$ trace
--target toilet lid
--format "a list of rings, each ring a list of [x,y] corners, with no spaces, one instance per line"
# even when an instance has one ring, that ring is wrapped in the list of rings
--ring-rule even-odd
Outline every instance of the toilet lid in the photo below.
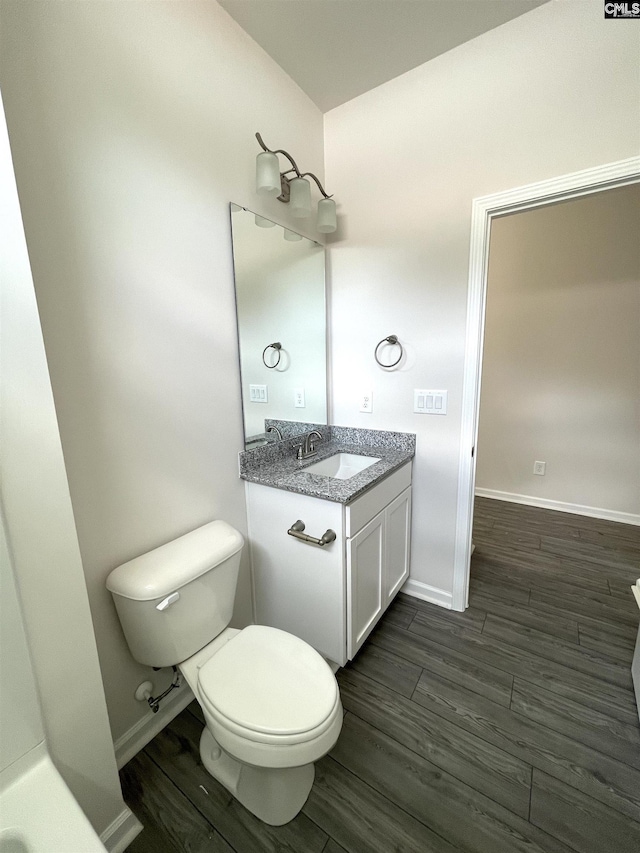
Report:
[[[229,721],[250,731],[274,735],[289,735],[307,732],[320,726],[335,709],[338,696],[337,682],[328,665],[318,653],[304,641],[279,629],[254,625],[244,629],[215,654],[198,672],[198,687],[208,705]]]

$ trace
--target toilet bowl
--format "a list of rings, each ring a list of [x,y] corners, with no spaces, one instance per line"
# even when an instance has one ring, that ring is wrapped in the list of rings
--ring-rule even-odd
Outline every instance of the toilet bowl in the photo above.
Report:
[[[343,713],[336,679],[326,661],[306,642],[282,630],[253,624],[241,630],[229,628],[243,539],[241,535],[223,521],[215,521],[113,570],[107,581],[131,652],[137,661],[156,667],[177,665],[194,693],[204,713],[206,725],[200,740],[200,753],[205,768],[256,816],[270,825],[282,825],[295,817],[308,797],[314,778],[314,763],[335,745],[341,730]]]
[[[313,783],[315,762],[333,747],[341,730],[343,714],[337,684],[330,668],[317,652],[302,640],[278,629],[262,626],[250,626],[240,631],[229,629],[179,667],[198,699],[207,723],[201,738],[200,753],[205,768],[255,815],[270,825],[282,825],[292,819],[304,805]]]

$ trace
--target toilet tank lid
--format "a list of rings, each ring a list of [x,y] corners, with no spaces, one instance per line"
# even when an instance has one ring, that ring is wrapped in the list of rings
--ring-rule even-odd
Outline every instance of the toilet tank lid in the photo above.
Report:
[[[204,574],[241,550],[245,541],[240,533],[224,521],[216,520],[121,565],[112,571],[107,579],[106,586],[113,593],[128,599],[143,601],[153,600],[167,595]]]

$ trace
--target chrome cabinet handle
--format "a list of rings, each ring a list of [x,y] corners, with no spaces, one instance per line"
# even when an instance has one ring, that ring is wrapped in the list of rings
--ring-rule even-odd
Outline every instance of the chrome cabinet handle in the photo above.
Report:
[[[337,537],[335,531],[329,529],[319,538],[312,537],[303,532],[305,529],[305,523],[298,519],[287,531],[288,534],[304,542],[322,547],[336,540]]]

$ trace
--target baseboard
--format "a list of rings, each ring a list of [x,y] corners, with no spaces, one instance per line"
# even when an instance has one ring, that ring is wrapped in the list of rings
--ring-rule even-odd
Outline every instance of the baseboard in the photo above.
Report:
[[[114,743],[114,749],[118,769],[120,769],[140,751],[173,719],[195,698],[193,692],[183,679],[181,687],[166,699],[157,714],[152,713],[150,709],[142,718]]]
[[[558,511],[638,526],[640,525],[640,515],[575,504],[547,499],[488,489],[476,488],[474,494],[478,497],[500,500],[513,503],[521,504]]]
[[[123,853],[143,829],[143,826],[127,806],[119,815],[100,836],[101,842],[110,853]]]
[[[448,609],[452,609],[452,594],[440,589],[410,578],[404,585],[401,591],[406,594],[414,597],[440,606]]]

